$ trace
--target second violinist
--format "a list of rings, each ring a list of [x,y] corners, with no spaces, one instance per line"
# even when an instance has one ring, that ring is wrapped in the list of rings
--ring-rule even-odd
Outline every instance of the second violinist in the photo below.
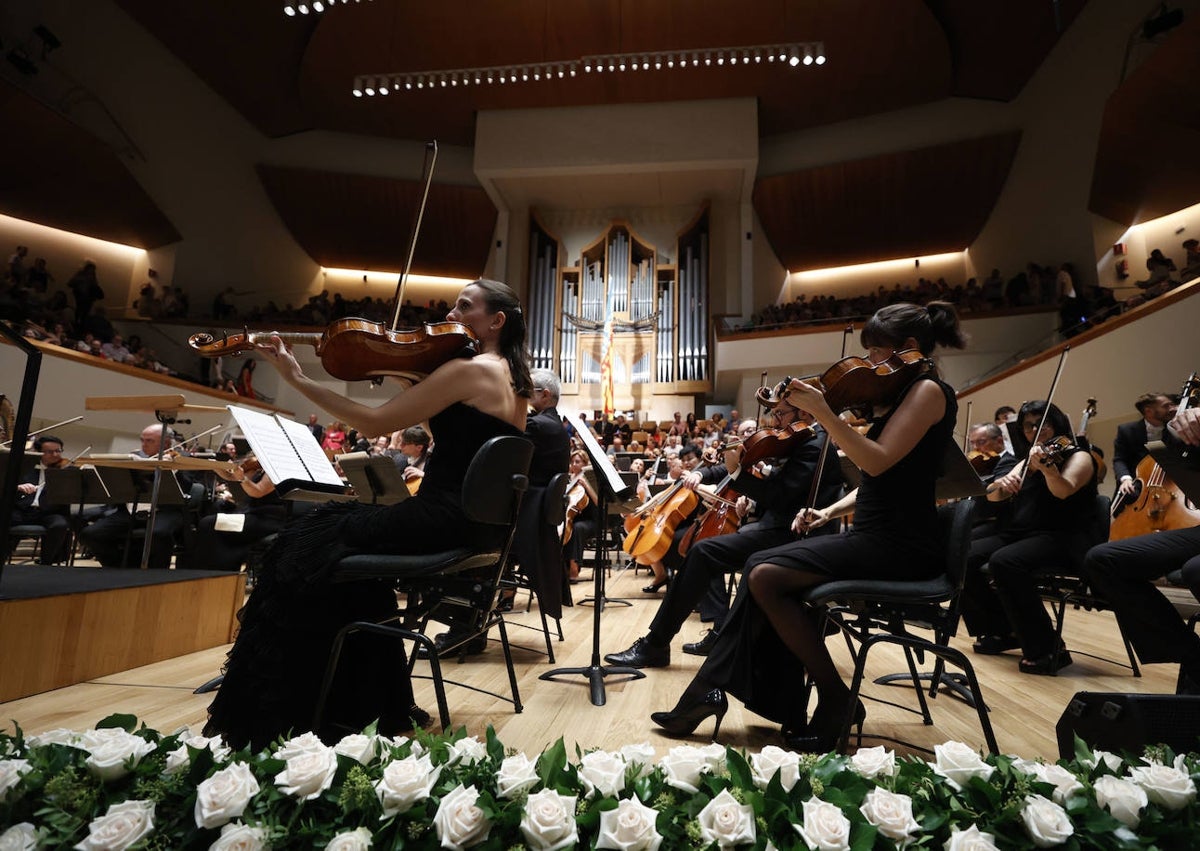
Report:
[[[1008,524],[993,534],[972,540],[961,606],[964,623],[975,638],[975,653],[995,654],[1019,647],[1022,651],[1019,671],[1032,674],[1052,674],[1073,661],[1065,649],[1058,647],[1056,632],[1035,586],[1038,573],[1055,566],[1080,571],[1088,548],[1099,541],[1095,526],[1097,487],[1096,464],[1093,455],[1070,442],[1074,431],[1067,416],[1053,404],[1039,400],[1024,403],[1017,416],[1023,438],[1015,449],[1026,456],[1011,472],[996,479],[989,487],[988,500],[995,502],[1013,500]],[[988,563],[992,585],[980,571]]]
[[[670,643],[695,607],[700,604],[714,581],[724,588],[726,574],[739,570],[753,553],[794,540],[792,521],[810,497],[813,478],[821,452],[821,440],[800,435],[788,444],[787,454],[776,462],[767,478],[760,478],[741,465],[742,446],[726,451],[725,468],[730,472],[732,488],[759,503],[759,521],[742,525],[736,533],[701,539],[690,548],[651,623],[649,632],[625,651],[604,657],[612,664],[642,668],[667,666],[670,661]],[[817,498],[820,505],[834,501],[842,492],[843,480],[835,452],[828,452]],[[798,421],[812,423],[812,417],[782,401],[771,411],[773,424],[782,432]],[[726,611],[714,611],[714,627],[701,641],[684,645],[683,652],[705,656],[713,645],[725,619]],[[700,474],[688,473],[695,485],[700,482]]]
[[[934,493],[939,463],[952,436],[957,410],[954,391],[927,369],[889,400],[877,404],[875,420],[865,436],[840,419],[819,388],[793,381],[784,402],[811,413],[845,455],[864,472],[858,490],[822,509],[798,513],[792,527],[800,531],[855,511],[854,528],[848,534],[806,539],[756,553],[747,562],[739,594],[714,648],[672,711],[653,713],[651,720],[671,734],[690,734],[705,717],[716,716],[718,726],[728,706],[726,692],[736,695],[752,711],[783,724],[791,748],[819,752],[831,749],[847,715],[861,726],[863,704],[850,705],[849,690],[831,658],[815,615],[799,598],[807,588],[839,578],[926,579],[940,573],[945,562],[940,549]],[[937,346],[966,346],[953,305],[937,301],[929,305],[897,304],[880,309],[864,326],[860,336],[871,364],[881,364],[898,352],[915,349],[929,357]],[[811,718],[806,717],[805,670],[815,687],[819,704]]]

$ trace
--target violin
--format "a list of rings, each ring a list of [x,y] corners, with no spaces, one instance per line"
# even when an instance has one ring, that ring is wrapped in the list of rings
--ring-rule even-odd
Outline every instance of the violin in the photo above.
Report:
[[[967,458],[972,467],[980,478],[984,478],[993,474],[999,461],[1000,453],[982,450],[972,450],[967,453]]]
[[[573,533],[573,525],[575,520],[590,503],[590,499],[581,477],[568,485],[566,493],[567,503],[563,522],[558,529],[563,545],[568,543]]]
[[[918,350],[910,349],[896,352],[877,364],[859,356],[845,357],[835,363],[817,378],[798,379],[815,386],[823,392],[827,404],[836,413],[858,406],[883,406],[893,403],[910,384],[933,368],[933,362]],[[785,389],[782,396],[786,399],[790,391]]]
[[[778,429],[766,428],[757,430],[742,442],[743,451],[740,461],[741,466],[750,467],[762,461],[789,456],[799,446],[814,438],[816,433],[811,427],[797,420],[786,427]]]
[[[427,323],[415,330],[390,330],[382,323],[360,318],[344,318],[332,322],[323,332],[285,332],[244,330],[242,334],[223,334],[220,339],[206,332],[190,335],[188,345],[201,356],[214,358],[254,350],[258,344],[269,343],[272,336],[279,336],[285,343],[312,345],[327,373],[340,380],[353,381],[379,378],[386,376],[400,376],[419,380],[443,364],[456,358],[473,356],[478,351],[478,339],[467,325],[456,322]]]

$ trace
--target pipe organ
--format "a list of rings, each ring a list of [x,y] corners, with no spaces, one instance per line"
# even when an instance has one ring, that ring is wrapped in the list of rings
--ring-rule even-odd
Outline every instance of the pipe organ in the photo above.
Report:
[[[709,228],[707,208],[676,237],[675,263],[666,262],[656,247],[638,235],[625,221],[614,221],[570,263],[560,241],[531,216],[529,265],[530,345],[534,366],[557,370],[562,382],[564,400],[584,409],[598,406],[605,348],[611,352],[615,404],[618,410],[650,410],[653,396],[691,396],[711,393],[709,350]]]

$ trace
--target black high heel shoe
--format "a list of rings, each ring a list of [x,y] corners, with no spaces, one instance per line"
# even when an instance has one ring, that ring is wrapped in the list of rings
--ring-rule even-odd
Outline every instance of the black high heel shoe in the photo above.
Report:
[[[838,746],[844,722],[844,714],[835,712],[836,719],[830,723],[814,715],[803,734],[791,734],[789,729],[782,730],[787,747],[795,752],[814,753],[826,753],[834,750]],[[850,728],[857,728],[861,735],[866,713],[864,705],[860,699],[856,704]]]
[[[669,584],[670,579],[668,577],[660,580],[656,580],[650,585],[642,588],[643,593],[656,593],[658,589]]]
[[[677,707],[669,712],[653,712],[650,719],[669,734],[677,736],[684,736],[692,734],[700,723],[709,716],[715,716],[713,739],[717,738],[722,721],[728,709],[728,700],[723,690],[714,688],[697,698],[686,703],[683,697]]]

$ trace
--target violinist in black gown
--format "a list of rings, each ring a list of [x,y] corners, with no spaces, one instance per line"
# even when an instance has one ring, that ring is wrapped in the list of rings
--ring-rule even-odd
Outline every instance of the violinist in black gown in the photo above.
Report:
[[[305,376],[286,344],[276,337],[258,349],[288,383],[337,420],[346,421],[370,434],[388,433],[426,420],[437,444],[417,495],[394,505],[329,504],[311,512],[284,530],[266,556],[253,593],[240,615],[241,628],[226,665],[224,681],[210,709],[206,734],[221,734],[234,746],[266,747],[276,736],[309,729],[331,643],[338,630],[348,621],[386,617],[396,610],[395,593],[387,582],[337,582],[336,566],[343,557],[357,552],[426,553],[462,543],[491,544],[494,531],[468,522],[463,513],[461,488],[467,468],[480,447],[493,436],[523,435],[531,383],[525,348],[526,326],[519,302],[509,286],[481,279],[463,288],[446,319],[470,326],[478,339],[478,352],[473,358],[450,360],[424,380],[375,408],[356,403]],[[361,727],[378,718],[380,732],[389,735],[411,728],[425,714],[416,707],[399,643],[356,634],[347,644],[326,715],[330,727],[317,733],[337,737],[336,727]]]
[[[954,391],[931,370],[912,381],[886,409],[880,410],[865,436],[839,418],[818,388],[795,380],[789,387],[787,402],[810,413],[863,474],[860,488],[828,507],[803,512],[794,523],[797,530],[817,527],[854,510],[854,530],[843,535],[812,538],[757,553],[749,559],[733,610],[707,660],[672,711],[654,713],[651,720],[671,734],[690,734],[705,717],[716,716],[717,728],[727,708],[726,691],[741,699],[750,710],[783,724],[789,736],[791,747],[817,751],[829,750],[848,712],[861,725],[863,708],[849,706],[849,690],[831,658],[813,612],[798,598],[810,587],[841,578],[925,580],[944,571],[944,556],[940,551],[934,491],[941,460],[958,414]],[[871,363],[881,363],[898,351],[916,349],[928,357],[938,345],[962,348],[966,342],[952,304],[934,302],[926,306],[895,304],[879,310],[865,325],[860,335]],[[805,718],[804,671],[810,674],[819,703],[810,720]]]

